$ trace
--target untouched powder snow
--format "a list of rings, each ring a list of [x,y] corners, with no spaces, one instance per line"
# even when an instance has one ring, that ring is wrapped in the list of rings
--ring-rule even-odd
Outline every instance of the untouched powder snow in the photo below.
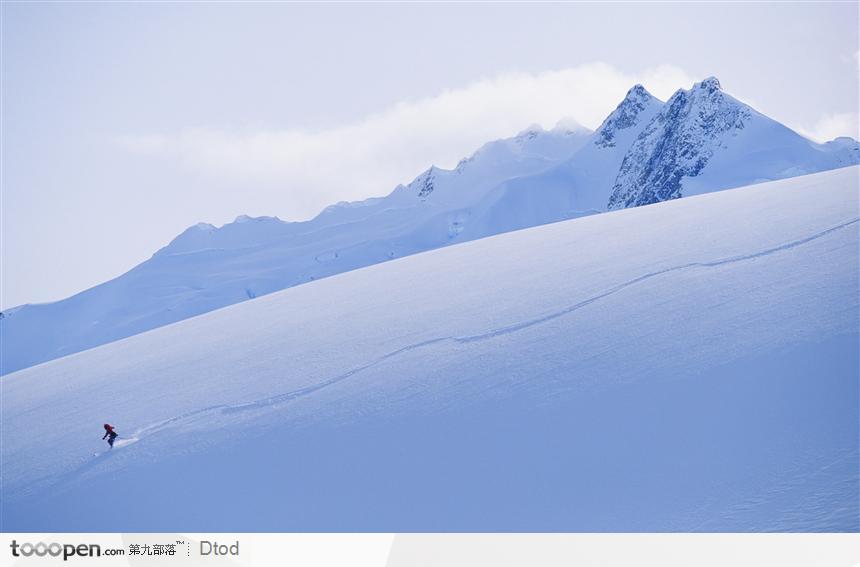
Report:
[[[858,167],[854,167],[517,231],[364,268],[249,301],[6,376],[2,384],[2,531],[814,531],[858,531]],[[101,438],[103,422],[114,423],[125,444],[109,451]]]

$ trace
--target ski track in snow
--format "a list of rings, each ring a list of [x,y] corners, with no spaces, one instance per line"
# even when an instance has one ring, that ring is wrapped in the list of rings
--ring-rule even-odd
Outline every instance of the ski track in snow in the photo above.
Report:
[[[151,424],[134,432],[128,440],[128,445],[177,423],[187,421],[206,414],[218,412],[225,414],[238,413],[266,408],[306,396],[343,381],[401,354],[440,343],[449,342],[464,344],[485,340],[509,334],[554,320],[572,313],[589,305],[639,283],[670,273],[695,268],[711,268],[751,260],[781,252],[806,244],[856,224],[860,221],[860,216],[805,237],[756,252],[709,261],[691,262],[644,274],[611,287],[600,293],[562,309],[543,316],[474,335],[437,337],[401,347],[374,360],[331,378],[312,385],[262,399],[234,404],[220,404],[201,408]]]

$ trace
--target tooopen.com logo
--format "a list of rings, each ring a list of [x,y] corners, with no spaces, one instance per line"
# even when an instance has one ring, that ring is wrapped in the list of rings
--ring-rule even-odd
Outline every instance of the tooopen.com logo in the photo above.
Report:
[[[55,557],[62,557],[65,562],[71,557],[97,557],[102,555],[102,550],[100,545],[94,544],[80,544],[76,545],[70,544],[51,543],[39,542],[35,544],[29,543],[18,544],[14,539],[10,545],[13,557],[29,557],[33,556],[42,557],[48,556]],[[105,555],[118,555],[123,554],[124,550],[120,549],[106,549]]]

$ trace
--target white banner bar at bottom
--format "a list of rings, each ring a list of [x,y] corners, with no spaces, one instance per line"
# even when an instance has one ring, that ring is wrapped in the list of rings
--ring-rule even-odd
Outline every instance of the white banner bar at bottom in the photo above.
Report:
[[[860,534],[265,534],[261,533],[173,534],[110,534],[106,533],[52,534],[1,534],[0,565],[14,567],[49,565],[89,566],[203,566],[388,567],[652,567],[860,567]]]

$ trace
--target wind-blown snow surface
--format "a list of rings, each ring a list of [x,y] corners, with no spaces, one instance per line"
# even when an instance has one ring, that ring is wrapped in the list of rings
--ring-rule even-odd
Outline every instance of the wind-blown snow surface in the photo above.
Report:
[[[858,530],[858,168],[854,167],[513,232],[365,268],[266,296],[6,376],[2,380],[2,530],[7,531],[634,531]],[[116,425],[126,445],[108,452],[100,438],[104,421]]]

